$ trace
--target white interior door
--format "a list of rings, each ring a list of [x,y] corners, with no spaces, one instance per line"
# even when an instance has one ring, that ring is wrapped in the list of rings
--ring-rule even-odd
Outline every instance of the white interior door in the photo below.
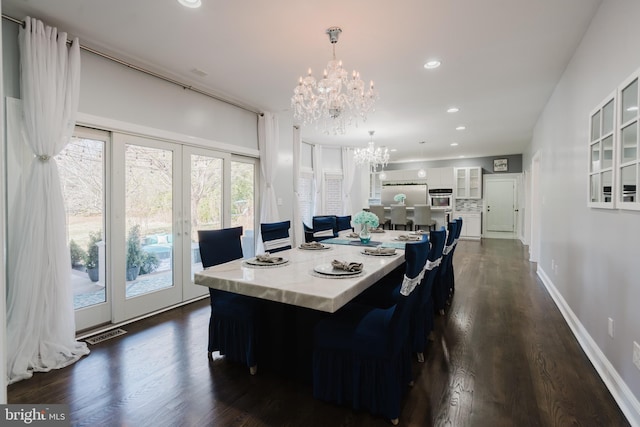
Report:
[[[512,178],[505,179],[486,179],[485,186],[486,216],[486,226],[487,231],[504,232],[515,232],[515,198],[516,180]]]

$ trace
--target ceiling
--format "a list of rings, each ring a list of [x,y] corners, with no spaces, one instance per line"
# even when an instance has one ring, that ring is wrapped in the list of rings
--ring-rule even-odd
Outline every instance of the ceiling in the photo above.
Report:
[[[81,44],[221,96],[257,111],[269,111],[279,114],[280,126],[293,124],[289,101],[298,79],[311,66],[317,78],[332,55],[326,28],[339,25],[343,30],[335,52],[347,70],[357,69],[365,82],[374,79],[380,98],[367,121],[347,130],[346,135],[328,136],[311,128],[302,128],[303,140],[313,143],[364,147],[369,140],[368,130],[375,130],[375,144],[395,149],[391,161],[508,155],[522,153],[532,137],[534,125],[602,0],[403,0],[394,3],[387,0],[269,0],[203,0],[201,9],[187,9],[174,0],[2,0],[2,13],[20,20],[29,15],[80,38]],[[424,62],[437,57],[443,64],[435,70],[423,69]],[[461,109],[456,113],[445,112],[452,105]],[[207,76],[198,76],[193,69],[205,71]],[[467,127],[462,131],[454,129],[461,124]]]

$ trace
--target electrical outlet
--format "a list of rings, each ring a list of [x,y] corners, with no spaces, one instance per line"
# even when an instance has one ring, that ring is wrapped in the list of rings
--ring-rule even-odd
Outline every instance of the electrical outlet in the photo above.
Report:
[[[634,341],[633,358],[633,362],[638,369],[640,370],[640,344]]]
[[[614,336],[614,321],[612,318],[608,318],[608,333],[611,338],[615,337]]]

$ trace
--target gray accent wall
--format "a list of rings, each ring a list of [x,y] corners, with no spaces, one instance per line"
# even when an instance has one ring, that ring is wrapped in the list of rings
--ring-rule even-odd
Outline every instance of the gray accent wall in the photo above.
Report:
[[[493,172],[493,161],[496,159],[508,159],[508,169],[505,173],[522,173],[522,155],[518,154],[514,155],[484,157],[448,159],[444,160],[422,161],[395,163],[389,163],[384,170],[404,170],[408,169],[412,170],[444,167],[469,167],[480,166],[483,170],[483,174],[504,173],[502,172]]]
[[[523,157],[525,174],[531,177],[533,157],[537,155],[540,160],[540,191],[541,211],[539,275],[548,288],[556,291],[556,301],[563,311],[583,347],[633,425],[640,425],[640,371],[632,362],[634,341],[640,343],[640,239],[640,211],[595,209],[587,207],[588,193],[588,128],[591,111],[640,67],[640,2],[636,0],[604,0],[535,126],[531,145]],[[607,332],[608,318],[615,320],[614,336],[610,337]]]

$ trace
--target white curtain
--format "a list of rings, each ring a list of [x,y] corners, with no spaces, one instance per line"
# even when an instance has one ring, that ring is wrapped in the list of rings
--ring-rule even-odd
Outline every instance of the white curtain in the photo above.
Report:
[[[89,353],[86,343],[76,342],[71,273],[70,251],[67,245],[66,218],[64,203],[55,157],[68,144],[74,128],[79,96],[80,62],[79,42],[76,38],[69,49],[66,43],[67,35],[34,19],[27,17],[19,33],[19,44],[21,60],[21,89],[24,122],[23,135],[34,155],[26,180],[26,185],[15,224],[11,224],[9,242],[7,328],[8,383],[31,377],[34,372],[61,368],[70,364]]]
[[[342,193],[343,215],[349,215],[353,213],[353,210],[351,194],[355,175],[356,167],[353,150],[351,148],[343,147],[342,150],[342,169],[343,173],[342,188]]]
[[[312,158],[312,163],[314,179],[314,194],[313,215],[323,215],[323,181],[322,158],[322,146],[315,144],[317,145],[313,145]]]
[[[273,185],[277,171],[279,140],[279,128],[277,119],[272,113],[266,112],[258,118],[258,140],[260,156],[261,174],[261,200],[260,223],[277,222],[279,219],[275,190]],[[261,234],[258,229],[257,249],[261,253],[263,249]]]
[[[302,144],[300,127],[293,127],[293,191],[294,195],[293,206],[293,215],[292,228],[294,236],[295,247],[305,242],[302,216],[301,216],[299,188],[301,155],[301,144]]]

